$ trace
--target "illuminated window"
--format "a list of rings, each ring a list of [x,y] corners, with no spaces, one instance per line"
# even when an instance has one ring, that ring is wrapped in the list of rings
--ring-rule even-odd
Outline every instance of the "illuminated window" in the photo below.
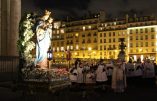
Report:
[[[61,51],[64,51],[64,47],[61,47]]]
[[[77,37],[80,35],[77,33],[74,35]]]
[[[114,22],[114,25],[116,25],[116,22]]]
[[[55,51],[55,47],[53,47],[53,51]]]
[[[85,31],[85,26],[83,26],[83,31]]]
[[[67,50],[69,50],[69,46],[67,46]]]
[[[57,30],[57,34],[59,34],[59,30]]]
[[[91,29],[91,26],[88,26],[88,29]]]
[[[71,46],[70,49],[73,50],[73,46]]]
[[[77,51],[79,48],[79,46],[77,44],[76,47]]]
[[[57,51],[59,51],[59,47],[57,47]]]
[[[64,33],[64,29],[59,30],[62,32],[60,33]]]

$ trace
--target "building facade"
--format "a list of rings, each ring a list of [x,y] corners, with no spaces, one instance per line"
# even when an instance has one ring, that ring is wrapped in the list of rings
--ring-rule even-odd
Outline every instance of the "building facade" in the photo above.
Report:
[[[56,27],[53,31],[53,38],[52,43],[54,58],[66,59],[66,55],[65,51],[70,50],[72,55],[72,59],[78,58],[85,59],[117,59],[118,54],[120,50],[119,51],[120,38],[124,38],[126,46],[125,50],[126,54],[126,60],[128,61],[130,57],[136,61],[138,58],[142,60],[141,61],[145,58],[148,58],[152,60],[157,60],[157,20],[155,16],[150,16],[138,17],[137,18],[135,14],[134,17],[130,17],[127,15],[122,19],[106,19],[105,17],[105,13],[101,13],[97,14],[93,17],[81,20],[69,21],[61,22],[63,21],[54,22]]]

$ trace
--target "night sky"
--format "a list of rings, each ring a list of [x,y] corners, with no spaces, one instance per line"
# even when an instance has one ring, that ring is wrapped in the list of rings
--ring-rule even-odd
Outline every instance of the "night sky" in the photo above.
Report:
[[[25,12],[30,12],[34,11],[38,13],[40,13],[45,9],[47,9],[52,10],[55,18],[63,18],[67,16],[79,17],[89,13],[90,12],[96,13],[97,12],[101,10],[104,10],[108,16],[109,15],[111,17],[123,17],[126,13],[131,12],[129,13],[130,15],[136,12],[137,16],[146,15],[157,15],[157,0],[22,0],[22,14]]]

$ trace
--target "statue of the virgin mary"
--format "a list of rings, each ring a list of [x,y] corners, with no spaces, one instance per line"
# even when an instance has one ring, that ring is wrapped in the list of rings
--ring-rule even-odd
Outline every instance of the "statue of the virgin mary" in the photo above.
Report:
[[[51,44],[52,30],[52,25],[53,19],[51,18],[50,17],[51,12],[50,12],[46,10],[44,16],[41,17],[37,23],[36,30],[37,41],[36,46],[36,53],[35,66],[38,67],[43,68],[47,68],[47,52]]]

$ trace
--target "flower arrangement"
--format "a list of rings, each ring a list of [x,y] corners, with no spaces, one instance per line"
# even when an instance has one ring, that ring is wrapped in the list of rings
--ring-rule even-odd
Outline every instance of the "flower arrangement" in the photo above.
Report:
[[[70,72],[66,71],[67,70],[63,68],[61,69],[56,69],[58,68],[47,70],[49,69],[42,69],[36,68],[32,70],[29,68],[23,68],[22,71],[24,80],[31,80],[46,81],[59,81],[63,80],[63,81],[68,79],[69,73]]]
[[[32,64],[34,57],[33,59],[32,51],[35,47],[35,43],[32,41],[33,37],[35,34],[33,31],[33,30],[35,23],[34,18],[33,20],[33,16],[32,14],[28,14],[20,21],[19,28],[19,39],[17,43],[18,49],[19,49],[20,57],[25,60],[26,63],[24,64]]]

